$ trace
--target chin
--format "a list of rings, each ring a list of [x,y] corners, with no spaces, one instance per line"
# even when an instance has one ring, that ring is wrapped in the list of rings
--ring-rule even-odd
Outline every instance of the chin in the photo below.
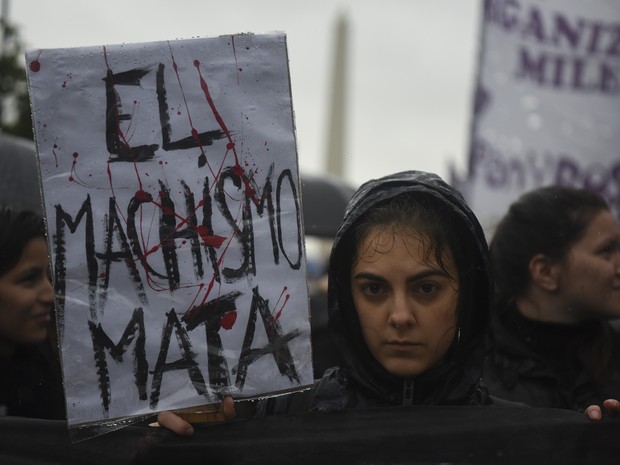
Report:
[[[389,364],[383,365],[389,373],[395,376],[403,378],[410,378],[415,377],[421,374],[426,371],[426,367],[422,367],[416,364],[415,365],[409,364],[399,363]]]
[[[25,345],[35,345],[40,344],[46,341],[48,334],[47,328],[43,330],[34,332],[27,337],[26,336],[22,342]]]

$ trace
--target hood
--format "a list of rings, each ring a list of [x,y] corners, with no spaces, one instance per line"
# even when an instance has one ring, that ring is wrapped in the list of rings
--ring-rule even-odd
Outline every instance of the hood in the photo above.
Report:
[[[390,403],[399,403],[402,398],[403,384],[404,380],[389,373],[376,361],[365,344],[351,296],[349,260],[343,259],[353,253],[354,247],[352,228],[360,217],[374,206],[403,193],[418,193],[430,196],[445,204],[462,225],[460,229],[471,235],[476,245],[476,258],[474,284],[467,301],[459,303],[459,315],[460,339],[455,342],[442,362],[414,379],[419,399],[423,403],[461,403],[457,398],[451,402],[450,397],[469,395],[466,391],[477,388],[481,373],[484,340],[489,318],[489,307],[492,300],[492,288],[487,242],[480,224],[460,193],[434,174],[416,171],[406,171],[369,181],[362,185],[349,202],[343,221],[334,241],[330,257],[328,298],[329,326],[341,360],[341,367],[346,373],[347,377],[366,393]],[[420,388],[425,386],[429,392],[420,392]]]

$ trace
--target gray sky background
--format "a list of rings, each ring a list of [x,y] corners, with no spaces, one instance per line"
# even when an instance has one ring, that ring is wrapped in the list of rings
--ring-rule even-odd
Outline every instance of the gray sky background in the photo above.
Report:
[[[316,174],[324,172],[330,75],[336,22],[339,15],[345,15],[349,25],[349,54],[345,178],[355,185],[377,176],[405,169],[418,169],[435,172],[447,178],[451,163],[461,171],[465,169],[472,99],[477,62],[481,2],[476,0],[236,0],[217,2],[202,0],[10,0],[9,19],[18,26],[27,49],[69,47],[203,37],[246,32],[259,33],[284,31],[287,35],[294,109],[296,117],[299,163],[301,172]]]

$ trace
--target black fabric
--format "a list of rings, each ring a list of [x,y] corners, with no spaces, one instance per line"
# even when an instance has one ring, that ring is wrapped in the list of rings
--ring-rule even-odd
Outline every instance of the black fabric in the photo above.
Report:
[[[18,416],[45,419],[65,419],[65,408],[59,363],[48,343],[35,346],[19,347],[11,359],[0,358],[0,415]]]
[[[66,420],[45,420],[16,417],[0,417],[0,464],[5,465],[121,465],[134,463],[134,458],[142,453],[146,453],[149,447],[162,440],[167,436],[163,430],[144,427],[129,427],[81,442],[72,443]],[[176,458],[168,463],[180,463]]]
[[[319,383],[318,391],[328,384],[340,383],[341,394],[348,399],[340,402],[336,399],[325,400],[321,406],[315,401],[312,407],[321,410],[329,410],[332,406],[340,404],[344,408],[375,405],[398,405],[403,403],[403,391],[413,389],[413,402],[417,404],[454,405],[466,405],[490,402],[480,382],[484,337],[487,328],[492,291],[487,243],[482,228],[460,193],[447,184],[436,175],[424,172],[408,171],[364,183],[351,199],[341,226],[335,238],[330,259],[328,304],[329,310],[329,324],[340,358],[340,375],[331,378],[330,383]],[[466,302],[460,318],[461,334],[457,346],[453,346],[445,360],[414,379],[404,380],[388,373],[372,356],[363,339],[350,291],[349,272],[343,265],[354,248],[353,228],[358,220],[372,207],[404,193],[414,194],[431,198],[449,212],[459,222],[466,234],[470,234],[477,246],[477,257],[474,269],[476,279],[471,301]]]
[[[7,134],[0,133],[0,204],[11,207],[16,210],[25,209],[41,214],[42,210],[42,204],[40,190],[40,186],[34,142],[31,140]]]
[[[145,464],[223,465],[266,464],[272,465],[413,464],[450,463],[459,464],[598,465],[617,464],[620,456],[620,421],[588,422],[584,415],[569,410],[472,407],[413,406],[350,411],[346,413],[309,413],[240,420],[222,424],[197,425],[193,438],[183,438],[163,429],[132,426],[83,442],[71,444],[65,422],[8,417],[0,418],[0,463],[15,465],[108,465]]]
[[[563,408],[581,410],[592,404],[601,404],[604,399],[620,397],[620,337],[608,323],[598,321],[588,322],[577,325],[568,325],[539,322],[523,317],[514,304],[508,307],[493,320],[489,334],[488,351],[484,368],[484,382],[492,395],[538,407]],[[607,340],[610,346],[612,356],[609,374],[604,381],[596,381],[586,365],[592,365],[583,359],[585,351]]]

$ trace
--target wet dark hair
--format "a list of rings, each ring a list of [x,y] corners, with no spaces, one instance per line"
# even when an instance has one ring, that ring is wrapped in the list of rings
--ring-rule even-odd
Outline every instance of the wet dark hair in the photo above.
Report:
[[[19,260],[25,247],[30,240],[38,237],[45,238],[45,229],[44,222],[41,216],[33,212],[25,210],[21,211],[16,211],[9,207],[0,207],[0,275],[2,275],[15,266]]]
[[[497,226],[490,247],[497,288],[496,296],[499,303],[503,306],[523,294],[530,282],[529,261],[537,254],[543,254],[553,261],[562,261],[567,255],[572,245],[583,236],[589,223],[598,213],[610,210],[604,199],[592,192],[580,189],[556,186],[541,188],[528,192],[511,205],[507,213]]]
[[[451,276],[445,262],[447,256],[445,252],[449,252],[459,273],[472,268],[476,248],[472,240],[469,244],[463,242],[463,237],[458,234],[459,228],[456,217],[446,205],[430,196],[417,193],[409,193],[400,195],[373,208],[360,219],[355,228],[355,243],[357,247],[374,227],[395,227],[397,231],[401,229],[405,232],[409,230],[415,231],[426,247],[426,260],[430,260],[432,254],[436,262],[445,273],[455,280],[457,276]],[[354,257],[352,263],[358,258]],[[464,278],[466,273],[462,273]]]

